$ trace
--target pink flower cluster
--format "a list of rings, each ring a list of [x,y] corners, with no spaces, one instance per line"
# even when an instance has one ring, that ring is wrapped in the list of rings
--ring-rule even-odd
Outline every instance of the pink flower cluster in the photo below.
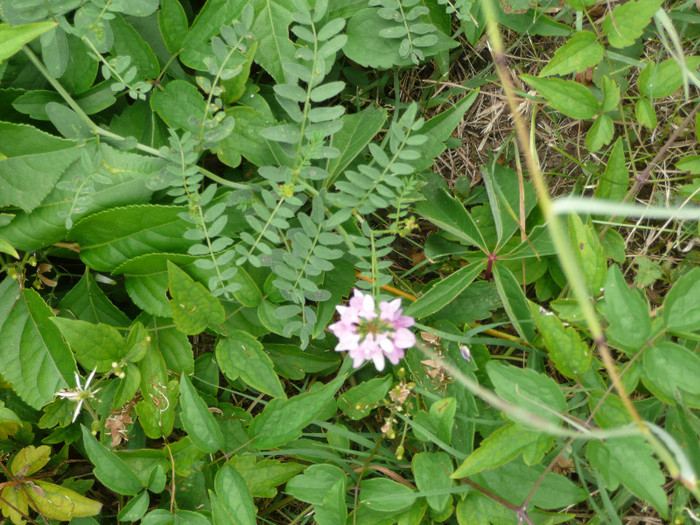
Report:
[[[365,361],[372,360],[379,371],[383,370],[385,365],[385,356],[394,366],[405,356],[405,350],[415,345],[415,336],[409,329],[415,322],[412,317],[402,315],[401,300],[397,299],[390,302],[380,301],[378,313],[373,297],[356,289],[347,306],[336,306],[340,316],[339,321],[329,326],[330,331],[339,339],[335,351],[348,351],[356,369]]]

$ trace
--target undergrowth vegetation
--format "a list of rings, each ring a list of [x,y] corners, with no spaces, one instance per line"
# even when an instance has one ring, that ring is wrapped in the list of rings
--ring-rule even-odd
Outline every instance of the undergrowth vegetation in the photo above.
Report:
[[[0,0],[0,523],[253,525],[316,523],[326,525],[697,523],[700,519],[700,270],[698,264],[700,176],[700,17],[696,0],[591,0]]]

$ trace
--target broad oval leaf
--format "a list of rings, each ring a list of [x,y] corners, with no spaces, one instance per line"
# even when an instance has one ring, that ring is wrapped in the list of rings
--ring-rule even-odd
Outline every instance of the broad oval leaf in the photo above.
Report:
[[[96,478],[103,484],[110,489],[119,494],[126,495],[134,495],[141,491],[143,485],[134,472],[117,456],[103,447],[86,427],[81,425],[83,441],[88,457],[95,467],[93,472]]]
[[[185,374],[182,374],[180,380],[180,402],[182,407],[181,420],[184,427],[193,443],[198,447],[208,453],[215,453],[224,446],[224,438],[220,428],[212,414],[209,410],[207,405],[196,392],[189,379]]]
[[[549,79],[541,78],[530,75],[521,75],[522,79],[536,89],[541,95],[545,97],[551,106],[565,115],[575,119],[586,119],[591,118],[597,114],[600,109],[600,105],[591,91],[586,87],[578,83],[573,81],[554,78]]]

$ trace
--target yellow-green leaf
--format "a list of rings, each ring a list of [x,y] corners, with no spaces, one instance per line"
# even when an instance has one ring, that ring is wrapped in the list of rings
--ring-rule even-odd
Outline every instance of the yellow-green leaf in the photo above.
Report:
[[[624,48],[632,45],[639,36],[641,36],[644,29],[649,23],[652,17],[662,4],[662,0],[632,0],[623,4],[617,5],[611,13],[609,13],[603,22],[602,27],[603,32],[608,38],[610,45],[616,48]]]
[[[57,25],[55,22],[39,22],[16,26],[12,26],[8,24],[0,24],[0,61],[7,59],[19,51],[21,47],[42,34],[50,30]]]
[[[540,76],[545,77],[553,75],[565,75],[575,72],[580,72],[589,67],[596,65],[603,57],[604,49],[597,41],[596,35],[590,31],[581,31],[577,33],[560,48],[556,52],[545,68],[541,71]]]
[[[43,445],[38,447],[30,446],[21,449],[14,458],[11,464],[10,469],[13,475],[21,478],[29,476],[44,467],[48,462],[50,458],[51,450],[49,446]]]
[[[101,503],[90,499],[72,490],[62,486],[42,481],[34,481],[33,484],[39,489],[28,487],[27,490],[31,496],[32,500],[32,506],[40,513],[47,518],[65,521],[72,520],[72,518],[85,517],[97,515],[102,507]]]
[[[531,75],[521,75],[522,79],[533,87],[543,95],[552,107],[563,114],[575,119],[586,119],[591,118],[598,113],[600,106],[596,98],[588,88],[576,82],[568,80],[564,80],[556,78],[547,79],[535,77]]]

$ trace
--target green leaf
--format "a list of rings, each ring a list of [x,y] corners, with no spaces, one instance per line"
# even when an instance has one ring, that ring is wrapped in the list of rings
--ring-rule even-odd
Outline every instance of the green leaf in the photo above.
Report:
[[[0,150],[4,156],[0,162],[0,180],[3,185],[3,190],[0,194],[0,206],[17,205],[27,212],[37,207],[51,191],[53,186],[67,168],[80,157],[81,149],[75,142],[55,137],[30,126],[25,125],[0,122]]]
[[[56,22],[39,22],[35,23],[13,26],[6,24],[0,24],[0,61],[5,60],[19,51],[23,46],[37,37],[57,26]]]
[[[344,471],[335,465],[325,464],[313,464],[305,469],[303,473],[294,477],[287,483],[285,491],[296,499],[308,503],[319,505],[323,504],[325,493],[328,487],[332,486],[341,481],[345,484],[347,477]]]
[[[180,417],[183,425],[193,443],[198,447],[204,451],[213,454],[223,447],[224,443],[224,438],[222,432],[213,415],[209,410],[207,405],[197,393],[186,375],[182,374],[180,378],[180,402],[182,409]]]
[[[545,465],[526,466],[519,458],[496,469],[483,472],[472,477],[472,480],[488,490],[509,501],[524,501],[533,487],[538,486],[530,500],[531,505],[544,509],[560,509],[577,503],[587,499],[588,493],[565,476],[549,473],[545,475]]]
[[[120,511],[117,516],[118,521],[123,522],[132,522],[140,520],[148,509],[150,499],[148,491],[144,491],[130,500]]]
[[[668,506],[666,494],[662,486],[665,482],[665,477],[653,455],[651,447],[640,437],[630,437],[626,438],[609,439],[604,443],[597,441],[590,442],[586,448],[586,455],[590,462],[592,467],[601,472],[608,488],[616,488],[619,481],[636,496],[642,500],[651,503],[663,518],[668,518]]]
[[[345,114],[340,120],[343,124],[342,128],[332,136],[331,145],[339,150],[339,156],[328,160],[326,170],[329,174],[329,184],[362,152],[372,139],[381,129],[387,117],[387,112],[382,108],[369,106],[365,109],[353,114]]]
[[[180,51],[182,41],[188,30],[188,21],[184,10],[178,0],[161,0],[161,5],[158,14],[158,22],[162,38],[169,52],[174,54]]]
[[[42,34],[40,39],[42,60],[51,74],[59,79],[64,72],[68,64],[69,56],[69,46],[66,32],[61,28],[55,27],[51,30]]]
[[[641,95],[650,99],[664,98],[669,96],[682,87],[683,83],[683,76],[681,67],[675,59],[671,58],[659,63],[649,61],[640,74],[637,80],[638,89]],[[700,63],[700,56],[694,56],[685,58],[687,67],[690,72],[696,72]]]
[[[99,63],[91,57],[88,51],[88,46],[79,38],[73,35],[67,34],[68,52],[68,60],[66,68],[61,77],[61,83],[66,90],[73,95],[78,95],[87,91],[93,84],[96,78],[99,66]]]
[[[243,96],[246,91],[251,67],[258,48],[257,40],[250,45],[244,55],[237,55],[245,58],[245,60],[241,67],[240,73],[231,78],[226,80],[222,80],[221,84],[225,88],[223,95],[225,102],[231,104],[237,101]]]
[[[225,314],[223,307],[217,298],[213,296],[203,285],[195,281],[176,265],[168,260],[169,289],[171,297],[170,306],[173,319],[178,329],[188,335],[195,335],[204,331],[207,327],[216,328],[224,322]]]
[[[595,297],[599,296],[606,276],[606,260],[600,242],[596,233],[590,225],[584,224],[579,216],[575,214],[569,214],[569,234],[573,244],[574,251],[579,267],[582,271],[583,277],[590,295]]]
[[[20,257],[18,253],[12,245],[4,239],[0,238],[0,252],[10,255],[16,259],[19,259]]]
[[[33,482],[39,489],[41,495],[35,490],[31,492],[32,505],[40,514],[46,518],[64,521],[71,520],[75,518],[87,517],[97,515],[102,507],[102,503],[90,499],[68,488],[48,482],[38,480]]]
[[[256,510],[245,480],[237,470],[229,465],[225,465],[217,471],[215,478],[215,484],[216,494],[221,505],[217,508],[214,508],[214,522],[218,524],[243,525],[255,525],[256,521]]]
[[[471,491],[465,498],[458,503],[455,511],[455,515],[459,525],[490,525],[494,524],[505,525],[517,525],[517,517],[511,510],[490,498],[477,491]]]
[[[625,349],[636,350],[642,347],[646,343],[651,332],[651,323],[648,304],[637,291],[629,288],[618,266],[613,264],[608,271],[605,286],[605,301],[603,307],[603,312],[609,323],[606,334],[611,341]]]
[[[288,399],[273,399],[253,421],[249,428],[249,434],[254,440],[253,445],[260,450],[268,449],[280,446],[301,436],[303,428],[307,426],[318,416],[340,387],[345,380],[345,376],[338,377],[317,390],[298,395]]]
[[[607,163],[604,174],[602,174],[595,193],[596,198],[609,199],[617,201],[621,201],[626,194],[629,183],[629,173],[626,166],[626,161],[624,149],[624,140],[620,137],[615,143]]]
[[[592,153],[599,151],[602,147],[610,142],[614,135],[614,123],[611,117],[605,114],[597,115],[597,117],[586,135],[585,142],[587,149]]]
[[[128,260],[141,255],[156,252],[185,252],[195,242],[182,237],[187,225],[178,215],[188,208],[179,206],[139,205],[113,208],[94,214],[78,222],[70,232],[70,238],[78,242],[81,248],[80,257],[87,266],[98,271],[110,271]]]
[[[206,102],[196,86],[184,80],[173,80],[166,85],[164,90],[155,90],[150,98],[150,106],[166,123],[170,127],[189,131],[196,135],[200,132],[201,119],[205,117]],[[199,120],[200,124],[191,121],[191,119]]]
[[[216,347],[216,358],[223,373],[233,381],[239,377],[247,384],[259,391],[274,397],[285,398],[284,390],[274,369],[273,362],[263,349],[263,345],[251,335],[239,330],[229,331],[227,338],[219,341]]]
[[[344,54],[350,59],[365,67],[387,69],[395,66],[404,67],[415,65],[408,54],[404,56],[400,55],[398,41],[382,37],[381,33],[385,30],[392,30],[396,25],[395,20],[387,20],[381,17],[377,8],[365,8],[356,12],[348,22],[346,32],[349,38],[343,49]],[[438,30],[433,33],[438,39],[435,43],[426,47],[422,47],[421,50],[427,58],[458,46],[457,42]]]
[[[134,495],[140,492],[144,486],[136,475],[121,459],[101,445],[85,426],[81,425],[83,441],[87,455],[90,461],[94,466],[93,472],[96,478],[104,485],[111,490],[122,495]]]
[[[672,404],[677,402],[676,392],[681,391],[681,398],[685,392],[695,396],[692,405],[697,408],[697,401],[700,397],[700,383],[698,379],[700,372],[700,357],[695,353],[677,344],[669,342],[661,342],[645,350],[643,354],[643,365],[644,373],[642,377],[645,385],[649,385],[651,391],[667,403]]]
[[[229,464],[237,470],[245,480],[252,497],[274,498],[277,493],[277,487],[285,482],[306,468],[302,464],[290,461],[283,462],[278,460],[266,459],[259,461],[253,456],[249,455],[236,455],[231,458]]]
[[[112,370],[112,362],[120,363],[127,353],[123,338],[114,327],[104,324],[94,324],[84,321],[53,317],[52,322],[60,328],[61,333],[73,351],[77,360],[85,370],[96,369],[100,374]]]
[[[118,387],[116,391],[112,405],[113,410],[118,410],[126,404],[133,400],[137,393],[141,382],[141,375],[138,367],[131,363],[127,363],[124,372],[124,377],[120,379]]]
[[[491,433],[480,444],[455,471],[451,476],[454,479],[469,477],[480,472],[498,467],[512,460],[521,455],[528,449],[534,446],[542,437],[541,433],[526,430],[520,425],[513,423],[508,423]]]
[[[449,455],[444,452],[420,452],[414,456],[411,462],[411,466],[419,491],[426,492],[443,491],[443,493],[427,495],[426,498],[429,505],[435,512],[439,512],[443,510],[449,502],[450,494],[453,484],[451,477],[453,469],[452,461]]]
[[[254,60],[273,77],[276,83],[281,84],[288,80],[283,65],[297,62],[295,55],[295,47],[289,39],[288,34],[288,28],[292,20],[292,15],[297,9],[288,2],[277,0],[256,0],[254,4],[256,16],[251,31],[259,45],[258,51]]]
[[[616,48],[624,48],[633,45],[636,39],[641,36],[644,29],[649,23],[652,17],[662,4],[662,0],[630,0],[622,4],[617,5],[612,12],[608,14],[603,22],[601,27],[603,34],[607,35],[610,45]]]
[[[643,289],[648,287],[663,276],[663,272],[660,267],[659,263],[653,261],[649,258],[645,257],[638,257],[634,259],[637,266],[637,272],[634,278],[634,283],[636,287]]]
[[[486,251],[485,242],[477,226],[469,212],[464,208],[463,204],[451,196],[444,189],[438,189],[426,196],[426,200],[417,203],[414,207],[415,212],[432,223],[455,236],[468,246],[476,246]]]
[[[452,440],[452,434],[457,406],[456,398],[448,397],[436,401],[432,404],[428,413],[424,411],[420,411],[414,414],[414,421],[417,425],[413,426],[413,431],[417,438],[424,442],[432,441],[440,446],[449,445]],[[418,428],[419,426],[432,433],[432,436],[422,429]],[[436,441],[442,441],[442,444]]]
[[[100,181],[93,180],[94,168],[77,161],[81,152],[77,152],[76,159],[61,176],[56,187],[46,196],[38,207],[29,213],[19,212],[10,224],[0,228],[0,234],[18,249],[33,251],[66,238],[66,217],[72,217],[72,222],[76,222],[82,217],[110,207],[147,201],[153,192],[146,187],[146,180],[163,167],[164,160],[118,151],[104,144],[100,146],[102,166]],[[80,196],[75,188],[76,181],[86,184],[92,183],[95,191],[87,193],[79,209],[75,201]],[[92,143],[84,146],[86,158],[97,158],[97,147]]]
[[[131,324],[130,319],[118,308],[113,304],[104,292],[97,284],[90,271],[86,269],[84,274],[78,283],[63,297],[58,305],[58,310],[70,317],[93,323],[102,323],[118,327],[125,327]]]
[[[549,355],[557,369],[563,375],[571,379],[576,379],[590,369],[592,354],[589,348],[581,339],[577,331],[572,327],[565,327],[556,315],[536,312],[536,307],[532,308],[537,326],[541,334]]]
[[[376,511],[397,513],[410,507],[416,499],[417,495],[414,491],[404,485],[400,484],[395,481],[384,478],[374,478],[370,479],[366,479],[360,482],[360,503]]]
[[[345,525],[347,518],[347,508],[345,500],[345,495],[346,489],[345,484],[345,480],[338,480],[327,489],[324,496],[322,505],[315,505],[315,518],[318,525]]]
[[[13,389],[24,402],[38,410],[53,399],[55,393],[73,383],[76,366],[69,348],[64,342],[57,327],[50,321],[54,314],[34,289],[21,289],[16,281],[7,277],[0,284],[0,375],[6,381],[13,383]]]
[[[586,119],[591,118],[599,112],[600,106],[596,98],[588,88],[576,82],[572,81],[553,78],[549,79],[540,78],[530,75],[521,75],[522,79],[536,89],[540,94],[546,98],[548,103],[555,109],[565,115],[575,119]]]
[[[245,2],[225,0],[207,0],[206,4],[199,11],[188,32],[182,39],[180,46],[183,50],[180,56],[183,63],[189,67],[202,71],[207,71],[205,59],[211,52],[210,40],[220,32],[222,26],[231,23],[241,12]]]
[[[13,475],[21,478],[25,478],[30,476],[44,467],[49,461],[51,457],[51,448],[45,445],[37,447],[31,446],[22,448],[14,457],[10,465],[10,470]]]
[[[237,167],[240,163],[242,156],[257,166],[272,165],[276,163],[276,157],[267,140],[262,137],[261,131],[275,124],[275,120],[269,107],[257,108],[237,105],[226,110],[226,115],[234,118],[235,126],[232,132],[218,144],[216,153],[221,161],[230,166]]]
[[[461,293],[471,285],[474,280],[485,269],[485,262],[471,264],[463,267],[449,275],[448,277],[440,281],[432,287],[416,301],[407,307],[405,314],[419,319],[435,313],[439,311],[453,300]]]
[[[493,265],[493,273],[498,292],[508,316],[514,327],[523,338],[528,341],[533,341],[535,333],[534,328],[534,320],[525,296],[519,284],[512,273],[509,269],[499,264]]]
[[[664,301],[663,312],[664,321],[669,330],[678,332],[687,331],[692,331],[700,329],[700,304],[697,299],[700,295],[700,268],[694,268],[679,279],[668,293]]]
[[[116,56],[127,56],[131,58],[130,66],[137,67],[137,73],[136,80],[153,79],[157,78],[160,72],[160,67],[157,59],[150,47],[143,39],[136,30],[119,15],[115,15],[110,21],[110,25],[115,37],[114,45],[111,52]]]
[[[142,312],[143,313],[136,319],[149,329],[152,339],[150,343],[159,349],[166,368],[176,373],[183,373],[190,374],[194,372],[194,361],[191,343],[186,335],[181,332],[174,327],[171,320],[152,316]]]
[[[655,129],[657,125],[657,119],[655,111],[651,102],[648,98],[641,98],[637,100],[635,107],[635,116],[639,124],[651,130]]]
[[[596,35],[590,31],[579,31],[562,46],[557,50],[552,58],[540,73],[540,77],[545,77],[553,75],[567,75],[574,72],[580,72],[599,63],[603,59],[604,50],[602,46],[598,43]]]
[[[352,420],[358,420],[366,417],[387,394],[392,383],[392,376],[374,378],[368,381],[365,381],[343,393],[338,399],[338,407]]]
[[[566,410],[566,400],[557,383],[551,378],[532,369],[523,369],[509,365],[502,364],[495,361],[489,361],[486,366],[488,375],[494,385],[497,394],[504,399],[533,413],[538,414],[556,424],[560,424],[561,420],[558,414],[563,414]]]
[[[600,240],[600,241],[606,257],[620,264],[624,262],[626,257],[625,248],[625,242],[620,233],[613,229],[608,229]]]

